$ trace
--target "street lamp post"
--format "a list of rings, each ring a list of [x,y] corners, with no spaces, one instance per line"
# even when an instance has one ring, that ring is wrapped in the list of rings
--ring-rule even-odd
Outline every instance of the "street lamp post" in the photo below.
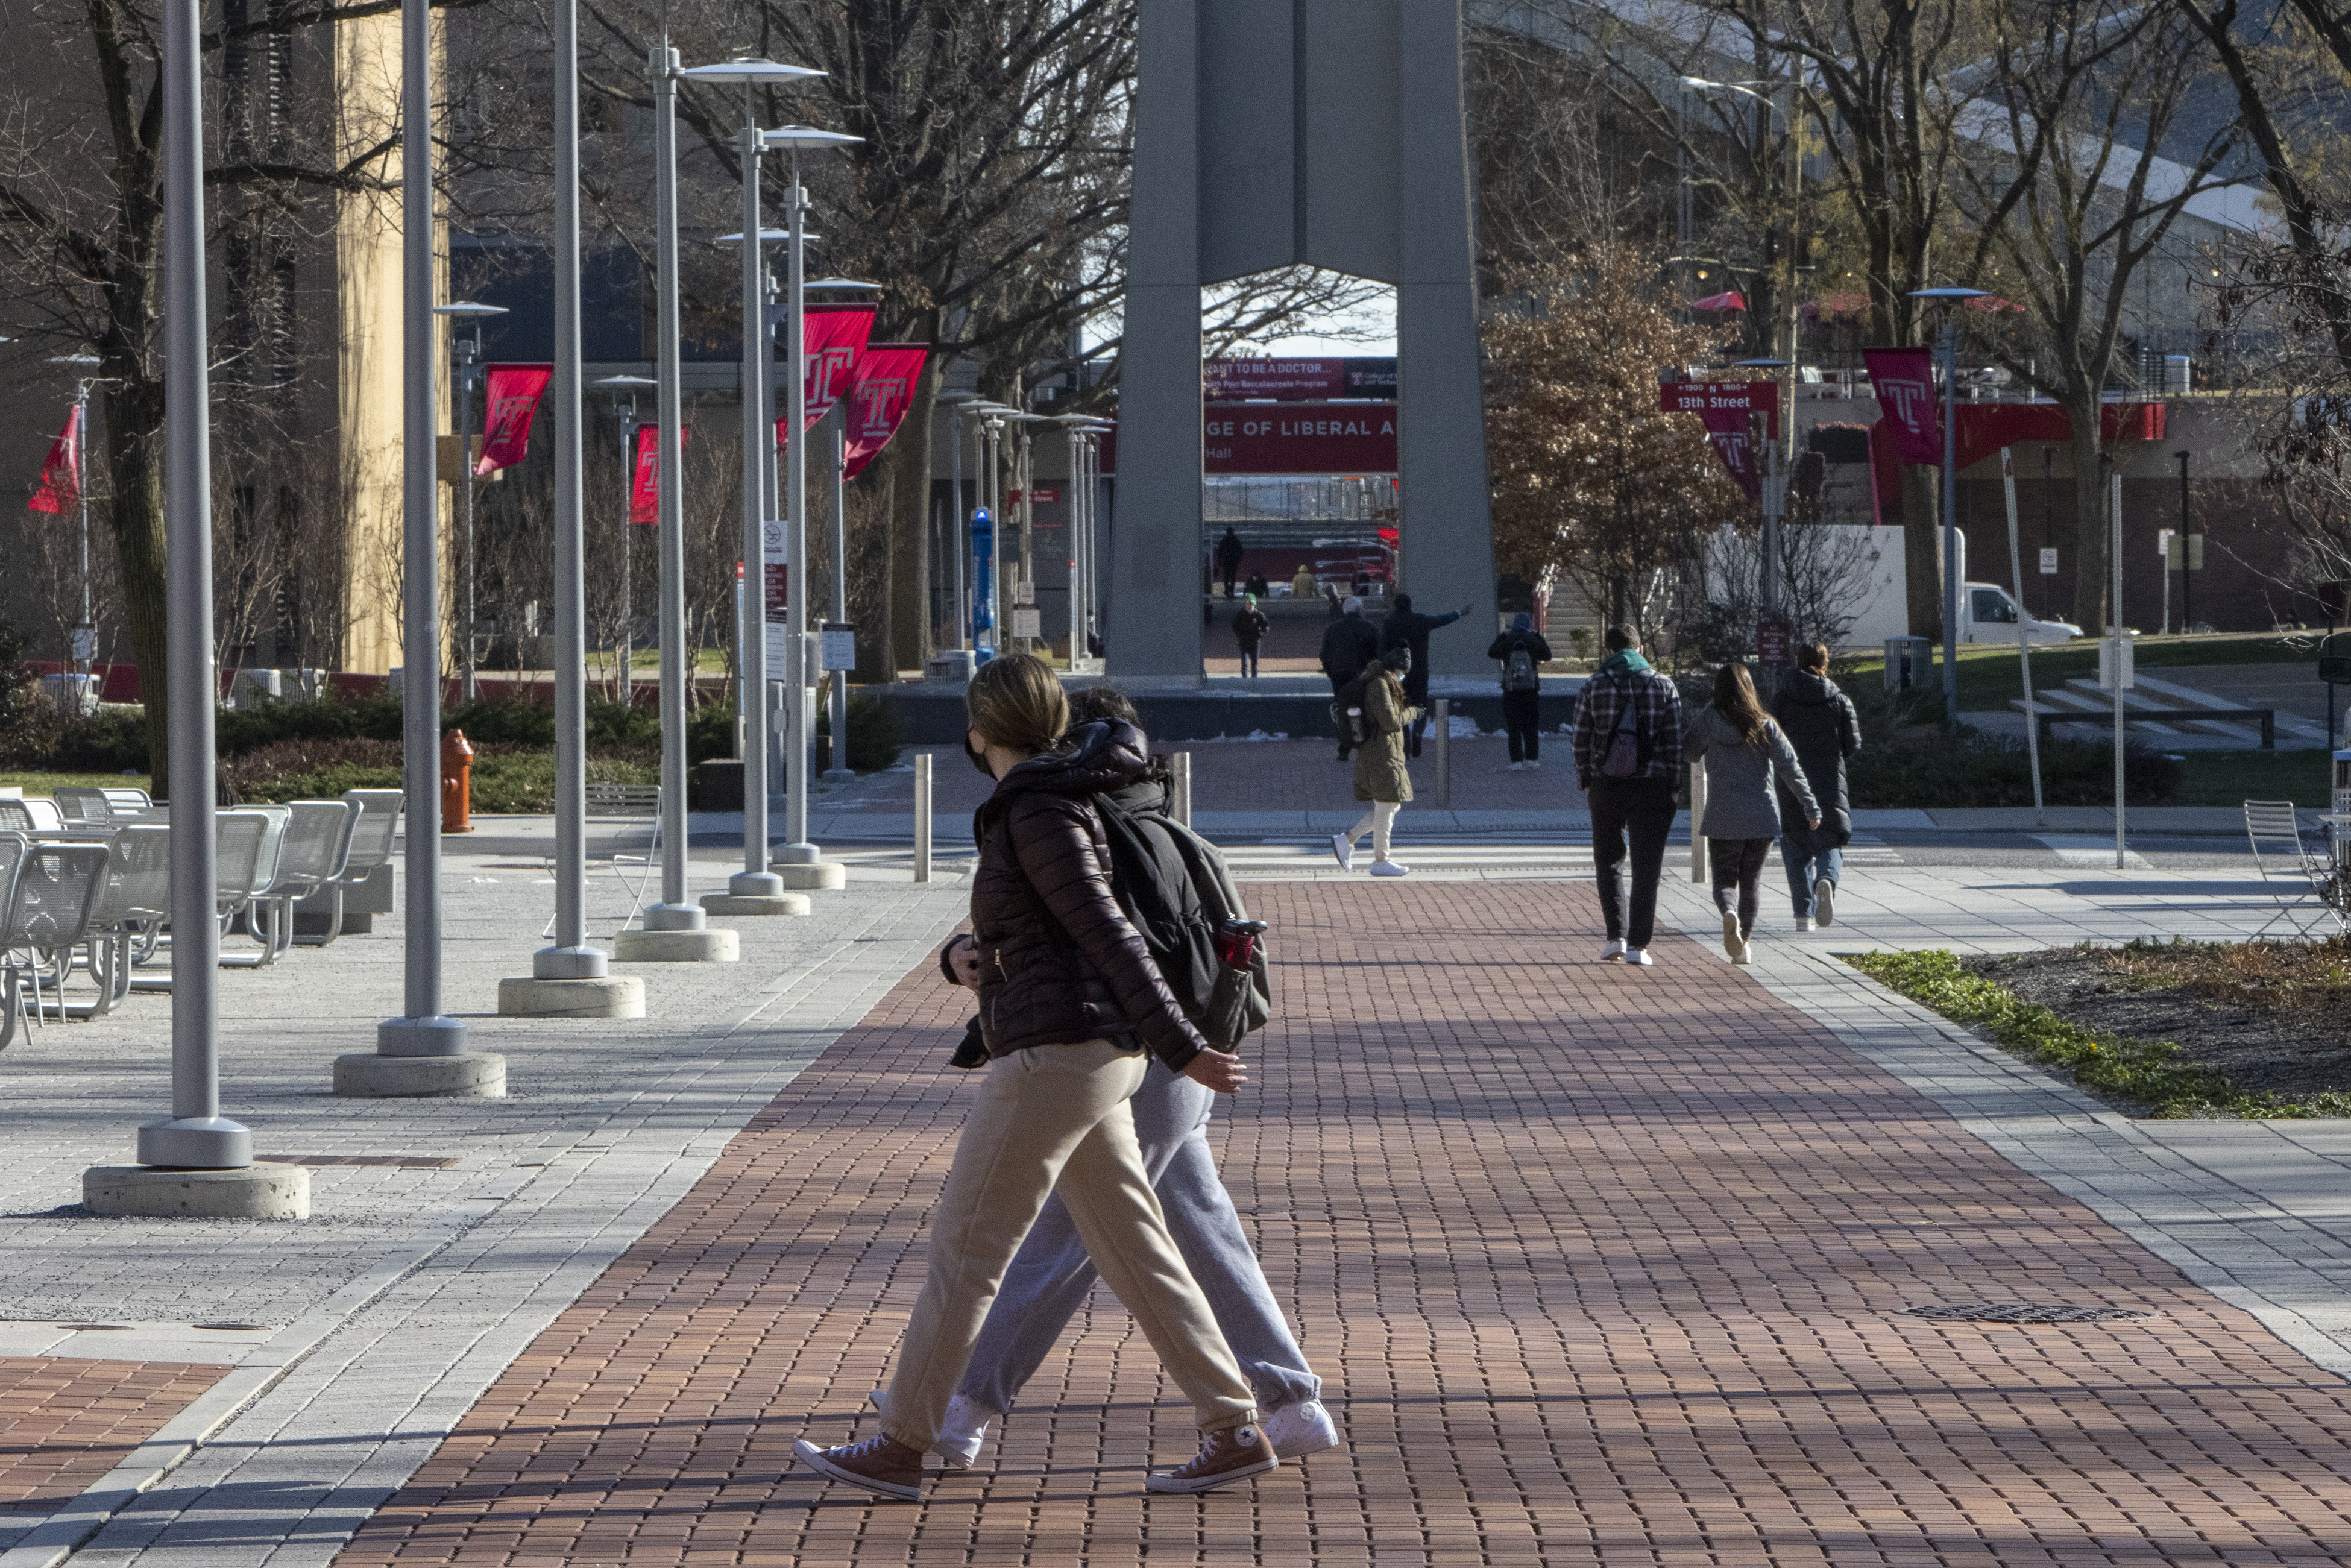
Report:
[[[1761,618],[1767,622],[1778,622],[1781,614],[1780,595],[1781,562],[1780,538],[1783,517],[1788,475],[1786,465],[1779,461],[1778,444],[1767,423],[1759,444],[1763,454],[1761,507],[1763,572],[1761,595]],[[1788,361],[1766,357],[1737,361],[1740,368],[1775,372],[1785,368]],[[1788,410],[1781,417],[1792,418],[1792,410]]]
[[[79,620],[70,633],[72,664],[85,684],[76,694],[77,712],[85,705],[94,713],[95,693],[88,688],[94,667],[95,638],[94,609],[90,568],[89,507],[86,453],[89,436],[89,396],[97,381],[87,373],[78,374],[75,397],[75,448],[73,458],[78,515]],[[102,363],[99,356],[80,353],[51,359],[51,362],[87,369]]]
[[[622,547],[620,550],[621,601],[617,636],[620,699],[625,707],[632,701],[632,567],[633,536],[631,532],[635,466],[635,437],[638,428],[635,397],[640,389],[659,387],[657,381],[630,374],[601,378],[590,384],[613,395],[623,474]]]
[[[808,204],[799,175],[802,149],[840,148],[858,143],[862,139],[799,125],[750,134],[758,147],[786,150],[789,156],[785,319],[787,329],[788,397],[785,438],[785,524],[788,574],[786,613],[786,685],[792,751],[787,772],[786,841],[780,854],[784,884],[795,888],[836,888],[845,885],[845,870],[837,862],[824,862],[808,833],[809,775],[813,755],[814,687],[805,636],[809,605],[806,492],[805,220]]]
[[[673,71],[674,79],[743,86],[745,122],[736,137],[741,173],[742,252],[743,552],[745,588],[737,632],[738,696],[743,721],[744,867],[729,878],[726,894],[705,896],[702,906],[713,914],[780,915],[808,913],[807,900],[788,895],[784,880],[768,867],[768,728],[765,594],[770,497],[768,457],[773,449],[772,386],[774,365],[764,266],[760,165],[764,145],[757,117],[756,92],[759,87],[793,87],[823,73],[760,58],[742,57],[723,63]],[[787,596],[795,602],[806,589],[787,577]],[[799,351],[797,322],[790,332],[794,357]],[[674,158],[664,168],[664,178],[674,181]],[[673,339],[664,339],[664,352],[674,352]],[[794,187],[795,228],[799,192]]]
[[[476,608],[475,479],[472,431],[474,389],[481,371],[483,322],[489,317],[507,314],[506,308],[466,301],[434,307],[434,314],[473,325],[472,337],[458,339],[459,378],[457,394],[460,424],[458,447],[463,471],[462,549],[465,559],[464,586],[465,640],[461,662],[461,700],[469,705],[477,700],[477,666],[478,626]]]
[[[948,405],[950,432],[951,501],[948,522],[947,555],[954,564],[950,585],[952,622],[956,629],[956,645],[966,650],[973,646],[967,589],[969,569],[963,485],[963,418],[967,405],[978,401],[975,394],[957,392],[942,394],[937,401]]]
[[[1965,300],[1986,297],[1986,291],[1961,287],[1941,287],[1911,291],[1911,298],[1931,301],[1942,313],[1940,352],[1943,369],[1942,507],[1944,518],[1943,563],[1944,587],[1944,657],[1943,684],[1947,726],[1958,725],[1956,653],[1958,622],[1961,591],[1956,512],[1957,385],[1956,381],[1959,323],[1958,308]]]

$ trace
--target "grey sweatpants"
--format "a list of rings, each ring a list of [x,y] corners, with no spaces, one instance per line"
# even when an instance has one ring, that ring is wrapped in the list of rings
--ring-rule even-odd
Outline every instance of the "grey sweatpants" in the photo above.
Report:
[[[1290,1331],[1218,1174],[1205,1135],[1216,1093],[1154,1061],[1129,1104],[1144,1169],[1158,1195],[1167,1228],[1264,1410],[1319,1397],[1321,1384]],[[1043,1361],[1095,1283],[1096,1270],[1058,1192],[1044,1207],[1006,1273],[956,1391],[989,1411],[1002,1415]]]

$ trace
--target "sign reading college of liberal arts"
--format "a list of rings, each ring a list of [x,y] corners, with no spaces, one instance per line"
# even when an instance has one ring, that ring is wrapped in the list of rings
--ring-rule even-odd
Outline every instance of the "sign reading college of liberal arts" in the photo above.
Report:
[[[1253,399],[1314,401],[1337,398],[1391,399],[1398,393],[1396,358],[1353,357],[1324,359],[1222,359],[1207,361],[1205,367],[1206,397],[1209,401]]]
[[[1279,407],[1226,402],[1207,405],[1204,422],[1203,469],[1207,475],[1357,475],[1395,473],[1397,467],[1398,406],[1394,402],[1301,404]]]
[[[926,360],[927,344],[891,344],[866,345],[858,358],[846,393],[849,400],[845,476],[853,479],[881,454],[898,429],[911,403]]]
[[[65,514],[78,506],[81,489],[82,405],[78,402],[68,412],[64,429],[53,444],[42,467],[39,486],[27,504],[29,510],[56,515]]]
[[[658,460],[659,455],[658,426],[647,424],[639,427],[629,517],[630,524],[657,525],[659,489]],[[681,448],[690,435],[690,428],[681,427],[679,437]]]
[[[1709,432],[1746,431],[1750,415],[1761,413],[1767,419],[1766,438],[1776,435],[1779,387],[1775,382],[1678,382],[1661,384],[1659,410],[1669,413],[1697,413]]]
[[[811,429],[826,416],[852,383],[858,361],[868,343],[875,312],[871,305],[810,306],[804,316],[804,391],[807,403],[804,429]],[[786,441],[789,414],[777,421],[778,444]]]
[[[520,463],[527,455],[529,429],[552,371],[551,364],[493,364],[487,369],[486,412],[483,445],[474,471],[478,477]]]
[[[1930,350],[1923,347],[1908,349],[1864,349],[1864,358],[1885,417],[1884,421],[1900,463],[1907,465],[1931,465],[1942,462],[1943,444],[1933,382]]]

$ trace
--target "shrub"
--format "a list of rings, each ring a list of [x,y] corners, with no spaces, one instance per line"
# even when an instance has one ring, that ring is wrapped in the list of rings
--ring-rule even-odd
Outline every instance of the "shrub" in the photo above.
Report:
[[[847,764],[856,773],[868,774],[886,769],[895,765],[905,745],[904,722],[894,706],[881,697],[855,693],[848,701]],[[830,704],[820,707],[817,732],[820,737],[831,736]]]
[[[0,760],[22,762],[30,758],[50,745],[57,715],[39,696],[36,674],[22,657],[28,640],[14,623],[0,618]]]

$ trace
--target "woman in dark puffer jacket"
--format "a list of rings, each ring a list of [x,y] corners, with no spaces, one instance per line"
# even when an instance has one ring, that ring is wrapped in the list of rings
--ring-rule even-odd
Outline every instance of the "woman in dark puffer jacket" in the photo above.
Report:
[[[968,686],[967,752],[999,782],[974,819],[979,855],[972,899],[987,1079],[967,1118],[929,1233],[929,1270],[905,1333],[879,1437],[828,1449],[801,1439],[794,1453],[826,1478],[899,1499],[919,1497],[923,1465],[1008,1266],[1050,1195],[1058,1190],[1100,1272],[1146,1333],[1170,1376],[1194,1402],[1203,1446],[1186,1466],[1147,1478],[1152,1490],[1201,1492],[1275,1469],[1279,1462],[1259,1426],[1252,1391],[1168,1232],[1142,1160],[1127,1101],[1144,1081],[1146,1051],[1196,1082],[1228,1092],[1247,1081],[1238,1058],[1210,1049],[1189,1022],[1111,893],[1109,842],[1091,797],[1126,787],[1149,766],[1131,727],[1089,727],[1080,749],[1052,750],[1068,727],[1068,704],[1050,667],[1021,654],[985,664]]]

